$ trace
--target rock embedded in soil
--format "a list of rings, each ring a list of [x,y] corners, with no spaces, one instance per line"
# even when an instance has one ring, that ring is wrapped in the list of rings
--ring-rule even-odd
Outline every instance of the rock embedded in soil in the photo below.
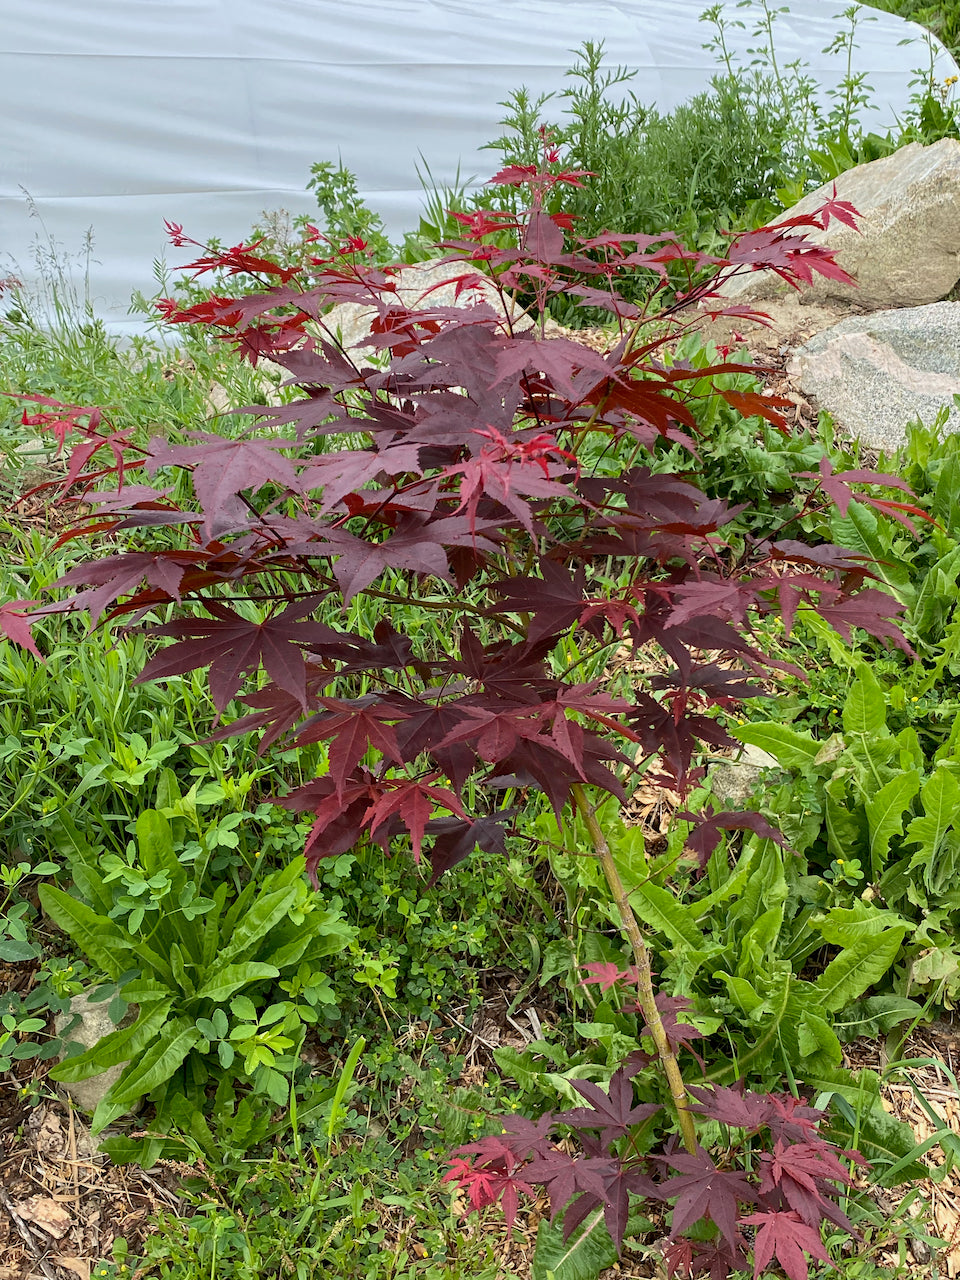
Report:
[[[733,808],[744,807],[755,791],[765,770],[779,767],[778,761],[767,752],[753,745],[746,745],[736,758],[714,765],[709,772],[709,781],[714,796],[722,803]]]
[[[953,397],[960,396],[960,302],[943,302],[921,307],[886,311],[864,316],[852,316],[819,333],[795,351],[786,369],[806,394],[815,397],[822,409],[828,410],[842,428],[871,448],[892,452],[906,443],[906,425],[917,419],[930,426],[942,409],[949,411],[945,431],[960,432],[960,408]]]
[[[56,1018],[57,1033],[62,1034],[76,1015],[80,1021],[65,1034],[65,1044],[79,1045],[82,1052],[91,1049],[102,1039],[118,1029],[108,1014],[109,1002],[93,1002],[87,994],[81,993],[71,999],[69,1009]],[[92,1113],[102,1099],[117,1080],[126,1066],[125,1062],[109,1068],[85,1080],[71,1083],[57,1082],[57,1088],[85,1112]],[[136,1007],[131,1005],[120,1024],[121,1028],[131,1024],[137,1015]]]

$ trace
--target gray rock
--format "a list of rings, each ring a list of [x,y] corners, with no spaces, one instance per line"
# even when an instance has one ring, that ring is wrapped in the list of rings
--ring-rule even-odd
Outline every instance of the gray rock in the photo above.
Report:
[[[502,315],[509,314],[515,328],[522,330],[530,327],[534,321],[514,303],[506,313],[501,298],[492,282],[481,275],[479,287],[462,290],[458,299],[456,292],[456,277],[477,271],[468,263],[440,263],[433,260],[401,267],[397,277],[398,300],[412,309],[426,309],[451,306],[467,307],[476,302],[485,302]],[[376,313],[375,309],[354,303],[343,303],[335,307],[324,318],[324,324],[333,333],[339,332],[343,346],[348,350],[369,336],[371,322]],[[375,348],[366,348],[372,357]]]
[[[102,1039],[117,1029],[108,1013],[109,1002],[92,1002],[86,994],[81,993],[71,998],[69,1010],[57,1017],[55,1022],[57,1033],[61,1035],[76,1014],[80,1020],[66,1035],[66,1043],[79,1045],[84,1052],[93,1047]],[[123,1062],[85,1080],[73,1083],[58,1082],[58,1088],[72,1099],[79,1108],[91,1114],[107,1092],[117,1080],[127,1064]],[[137,1016],[136,1006],[131,1006],[119,1026],[124,1027],[131,1024]]]
[[[709,781],[714,796],[722,803],[735,809],[744,806],[756,789],[764,770],[779,767],[775,757],[753,745],[746,745],[737,758],[717,764],[709,771]]]
[[[852,316],[817,334],[794,353],[786,369],[799,381],[801,388],[834,416],[840,426],[872,448],[891,452],[906,443],[906,425],[918,417],[929,426],[944,406],[951,412],[945,429],[960,432],[960,413],[952,398],[960,393],[960,302],[942,302],[927,306]]]
[[[849,170],[836,178],[836,197],[852,203],[861,215],[859,233],[833,219],[825,232],[810,231],[808,241],[837,249],[839,264],[858,282],[856,288],[816,275],[812,286],[801,286],[800,301],[840,300],[865,310],[922,306],[944,298],[960,279],[960,141],[949,137],[927,147],[915,142],[887,157]],[[791,288],[772,272],[755,272],[736,278],[721,290],[722,296],[738,303],[761,301],[789,293]],[[787,212],[791,216],[811,213],[833,193],[832,181],[810,194]]]

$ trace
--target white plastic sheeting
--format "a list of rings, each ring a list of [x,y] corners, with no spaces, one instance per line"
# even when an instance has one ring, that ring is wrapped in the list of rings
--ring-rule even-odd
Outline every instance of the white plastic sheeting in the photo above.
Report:
[[[162,219],[180,222],[195,239],[241,240],[263,210],[317,213],[305,186],[311,163],[340,156],[394,235],[416,226],[423,199],[415,169],[422,153],[438,183],[452,182],[457,171],[483,179],[495,170],[498,157],[479,148],[499,133],[500,102],[522,84],[534,94],[563,88],[573,53],[585,40],[605,41],[607,61],[638,69],[631,87],[640,99],[666,111],[706,87],[717,66],[701,46],[713,30],[697,20],[706,0],[150,0],[0,0],[0,276],[15,272],[28,285],[37,278],[36,245],[56,241],[62,261],[78,254],[88,227],[94,232],[89,286],[96,311],[112,328],[131,329],[125,318],[132,289],[153,292],[152,262],[165,254],[171,266],[188,259],[166,245]],[[874,124],[886,124],[908,103],[910,70],[926,61],[921,29],[885,13],[865,9],[854,65],[867,71],[879,110]],[[793,0],[774,24],[780,65],[802,58],[822,88],[838,84],[843,60],[821,52],[843,25],[837,0]],[[727,5],[728,17],[745,21],[747,29],[728,33],[744,63],[758,10]],[[940,50],[937,75],[955,72],[954,63]]]

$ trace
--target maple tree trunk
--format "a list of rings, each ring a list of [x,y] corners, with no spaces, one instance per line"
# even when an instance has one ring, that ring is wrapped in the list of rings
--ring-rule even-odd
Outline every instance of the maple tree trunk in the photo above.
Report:
[[[669,1043],[655,997],[650,955],[613,858],[610,848],[582,785],[576,783],[572,789],[575,804],[586,825],[620,915],[624,931],[631,945],[638,972],[638,1001],[664,1070],[677,1112],[684,1146],[692,1154],[696,1154],[697,1142],[693,1117],[687,1106],[688,1094],[676,1057]]]

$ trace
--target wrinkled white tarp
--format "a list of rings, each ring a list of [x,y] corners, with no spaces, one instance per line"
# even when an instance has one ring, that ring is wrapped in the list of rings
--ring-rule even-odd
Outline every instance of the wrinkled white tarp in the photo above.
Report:
[[[361,191],[397,237],[418,223],[423,195],[415,172],[422,153],[438,183],[452,183],[457,172],[483,180],[497,168],[498,155],[478,149],[500,133],[501,101],[523,84],[534,94],[561,89],[575,49],[586,40],[605,41],[607,62],[638,69],[631,87],[640,100],[667,110],[705,88],[718,67],[701,46],[714,32],[698,20],[704,0],[260,0],[0,0],[0,277],[15,272],[28,286],[37,279],[36,246],[52,239],[82,288],[84,233],[92,227],[94,246],[89,269],[90,294],[98,316],[122,330],[132,289],[154,293],[153,262],[164,255],[171,267],[189,258],[166,245],[162,219],[180,222],[193,238],[238,242],[264,210],[317,213],[305,185],[312,162],[338,158],[357,175]],[[864,10],[855,65],[867,71],[880,111],[873,123],[886,125],[909,102],[911,70],[927,61],[921,29],[883,12]],[[841,58],[821,52],[843,25],[837,0],[792,0],[774,24],[781,66],[800,57],[823,88],[836,84],[844,72]],[[729,34],[744,63],[758,9],[741,10],[730,2],[726,13],[747,26]],[[956,69],[942,50],[936,72],[942,78]]]

